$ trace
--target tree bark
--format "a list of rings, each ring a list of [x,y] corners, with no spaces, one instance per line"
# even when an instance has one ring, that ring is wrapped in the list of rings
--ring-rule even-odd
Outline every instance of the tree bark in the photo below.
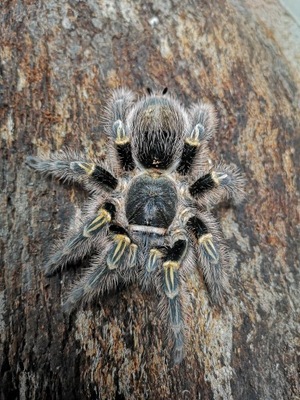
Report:
[[[271,29],[263,22],[269,7],[282,8],[275,0],[269,0],[260,14],[251,4],[238,0],[198,1],[157,0],[150,2],[92,0],[42,1],[10,0],[1,3],[1,82],[0,91],[1,142],[1,186],[0,353],[0,399],[260,399],[300,399],[297,353],[299,346],[299,172],[299,74],[286,58]],[[67,318],[61,310],[62,300],[79,271],[69,271],[46,280],[41,269],[52,242],[59,237],[85,199],[78,188],[67,188],[28,170],[24,165],[26,155],[52,152],[67,147],[105,158],[102,115],[110,89],[125,86],[142,95],[146,87],[167,88],[187,106],[199,100],[210,101],[216,106],[220,120],[218,133],[212,142],[211,159],[237,163],[247,178],[247,200],[240,206],[222,204],[217,211],[230,251],[231,264],[228,269],[231,288],[229,299],[222,312],[210,306],[201,274],[195,273],[187,279],[189,317],[185,359],[180,365],[172,366],[169,345],[164,343],[164,321],[160,321],[156,312],[158,301],[157,296],[143,293],[135,286],[126,288]]]

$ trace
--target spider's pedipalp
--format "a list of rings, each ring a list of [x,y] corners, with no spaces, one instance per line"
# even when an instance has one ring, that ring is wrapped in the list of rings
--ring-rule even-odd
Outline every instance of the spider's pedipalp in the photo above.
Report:
[[[164,233],[156,233],[154,232],[142,233],[136,230],[135,235],[139,234],[138,240],[142,249],[142,255],[140,251],[140,262],[142,266],[139,272],[139,279],[142,289],[145,290],[153,289],[157,288],[157,284],[159,287],[161,283],[157,283],[157,275],[160,273],[164,255],[165,254],[164,237]]]
[[[205,159],[204,155],[206,151],[207,143],[215,132],[217,121],[214,108],[211,104],[200,103],[194,105],[190,112],[191,120],[190,127],[187,132],[185,137],[183,149],[180,162],[177,168],[177,170],[180,174],[185,175],[189,173],[193,166],[203,162]]]
[[[214,168],[208,173],[202,176],[189,187],[190,194],[198,200],[202,204],[206,205],[211,204],[215,204],[223,198],[233,198],[237,203],[243,199],[245,195],[244,189],[245,181],[243,177],[235,166],[225,166],[221,164]]]
[[[212,301],[219,304],[226,293],[228,284],[227,277],[224,268],[226,265],[226,253],[224,247],[220,241],[220,235],[216,224],[211,214],[207,213],[202,213],[200,217],[196,216],[190,218],[187,224],[187,226],[196,239],[196,248],[198,256],[198,262],[200,267],[203,271],[204,279],[206,284]]]
[[[115,216],[115,206],[110,203],[105,203],[97,212],[93,217],[88,219],[78,230],[78,231],[68,238],[60,249],[57,250],[45,265],[45,275],[48,277],[53,276],[59,268],[83,258],[86,255],[90,253],[94,237],[103,230],[107,230],[109,224]]]
[[[151,250],[150,248],[149,254],[147,258],[145,268],[147,272],[147,273],[151,273],[156,270],[161,262],[161,260],[163,257],[163,253],[160,249],[156,248],[152,248]]]
[[[135,243],[131,243],[129,247],[128,262],[129,269],[130,268],[132,268],[136,266],[137,265],[137,261],[138,247]]]
[[[132,247],[132,242],[126,230],[122,227],[118,225],[112,225],[110,228],[112,243],[112,245],[108,253],[106,261],[108,268],[112,270],[118,268],[122,264],[126,264],[129,254],[131,257],[130,263],[135,262],[136,252],[136,248]]]
[[[118,181],[108,170],[97,164],[92,162],[88,162],[81,156],[76,155],[70,152],[61,152],[50,156],[50,159],[29,156],[26,160],[26,163],[29,167],[38,171],[46,175],[51,175],[61,180],[69,182],[75,182],[84,186],[87,190],[91,192],[103,189],[110,191],[116,188]]]

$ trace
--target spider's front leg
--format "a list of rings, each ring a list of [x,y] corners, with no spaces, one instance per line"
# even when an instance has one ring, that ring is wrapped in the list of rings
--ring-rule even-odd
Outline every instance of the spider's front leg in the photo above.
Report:
[[[200,266],[203,270],[204,278],[206,284],[212,301],[220,304],[221,300],[227,291],[227,277],[224,271],[224,266],[226,259],[226,254],[219,240],[220,235],[216,227],[216,224],[211,214],[205,213],[207,214],[202,214],[202,218],[195,216],[192,217],[188,220],[187,225],[188,229],[192,232],[197,241],[197,245],[198,261]]]
[[[95,214],[83,223],[76,233],[68,237],[62,247],[56,251],[46,264],[45,267],[45,276],[50,277],[56,273],[59,268],[64,266],[70,262],[74,262],[81,259],[86,255],[90,253],[93,244],[95,240],[100,232],[107,229],[110,223],[114,218],[116,210],[115,206],[112,203],[106,202],[99,208]]]
[[[183,313],[180,296],[180,269],[184,260],[187,250],[187,241],[184,239],[178,239],[172,247],[167,248],[165,256],[163,260],[162,269],[163,267],[162,278],[162,288],[167,300],[167,311],[174,342],[173,352],[174,362],[179,364],[182,359],[183,358],[184,336],[183,330],[184,326],[183,319]]]
[[[111,172],[96,163],[86,161],[81,157],[68,152],[62,152],[51,156],[50,159],[41,158],[32,156],[27,157],[26,163],[29,167],[38,171],[46,175],[51,175],[61,180],[75,182],[81,184],[86,187],[87,190],[91,192],[96,191],[100,189],[113,190],[117,187],[118,181]]]
[[[101,252],[94,259],[92,267],[84,277],[75,284],[68,297],[64,305],[65,311],[69,312],[76,308],[80,302],[88,303],[98,295],[111,291],[116,287],[119,281],[126,283],[134,276],[134,267],[137,261],[137,245],[133,243],[126,230],[119,225],[111,225],[109,231],[109,235],[105,238],[101,244]]]

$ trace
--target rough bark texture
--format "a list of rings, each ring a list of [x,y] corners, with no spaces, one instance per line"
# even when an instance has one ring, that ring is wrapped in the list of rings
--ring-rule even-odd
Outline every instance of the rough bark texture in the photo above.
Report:
[[[299,157],[299,99],[297,71],[288,63],[270,29],[264,24],[269,6],[282,7],[274,1],[267,2],[261,19],[258,10],[240,0],[200,1],[157,0],[150,2],[128,0],[48,1],[13,0],[1,2],[1,93],[0,106],[1,128],[1,188],[0,351],[0,399],[195,399],[300,399],[297,370],[299,283]],[[232,262],[228,271],[232,290],[223,312],[210,307],[201,275],[195,274],[188,279],[189,332],[186,341],[186,357],[179,366],[171,367],[168,345],[164,345],[164,325],[155,314],[158,301],[155,295],[141,293],[136,287],[122,290],[91,308],[80,310],[68,320],[61,311],[62,298],[76,275],[73,270],[51,279],[44,278],[41,267],[51,244],[61,233],[85,198],[75,187],[68,189],[54,181],[44,179],[23,166],[26,154],[49,153],[67,146],[92,154],[105,155],[105,148],[102,133],[102,112],[109,90],[122,84],[141,94],[145,87],[167,87],[187,105],[200,99],[209,100],[217,107],[220,120],[219,132],[212,143],[212,158],[237,163],[247,176],[247,200],[241,207],[222,205],[217,213],[230,249]]]

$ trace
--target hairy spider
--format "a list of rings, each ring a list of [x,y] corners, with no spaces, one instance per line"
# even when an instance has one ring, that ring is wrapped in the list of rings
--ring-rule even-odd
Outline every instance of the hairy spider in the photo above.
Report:
[[[95,296],[112,290],[119,283],[138,282],[142,289],[155,288],[160,298],[159,310],[168,322],[168,330],[173,341],[174,361],[180,362],[183,355],[184,337],[185,281],[195,269],[201,269],[212,301],[219,304],[226,290],[227,282],[224,266],[227,262],[227,256],[216,220],[208,209],[225,197],[233,197],[237,200],[242,200],[244,181],[234,166],[229,167],[221,164],[208,168],[208,142],[216,129],[216,118],[214,109],[210,104],[199,103],[186,110],[164,90],[162,94],[150,93],[135,103],[133,93],[122,88],[114,92],[106,110],[107,117],[106,132],[109,139],[107,162],[89,159],[68,150],[51,156],[49,160],[30,156],[27,160],[27,165],[40,172],[67,181],[77,182],[92,195],[81,218],[75,222],[62,243],[57,246],[45,267],[45,276],[50,277],[61,268],[78,261],[88,254],[93,254],[90,267],[71,290],[65,303],[65,309],[71,311],[81,302],[90,302]]]

